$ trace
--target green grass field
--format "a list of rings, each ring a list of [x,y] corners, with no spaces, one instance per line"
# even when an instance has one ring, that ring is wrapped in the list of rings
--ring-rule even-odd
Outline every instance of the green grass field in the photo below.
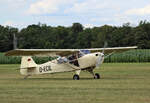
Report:
[[[94,80],[92,76],[87,72],[81,72],[80,78],[82,78],[78,81],[76,81],[72,80],[73,73],[65,73],[41,75],[35,76],[31,76],[29,79],[25,80],[22,78],[24,77],[19,74],[19,70],[15,70],[20,67],[18,66],[20,65],[0,65],[0,103],[150,103],[150,63],[132,63],[134,64],[126,63],[122,63],[110,64],[112,63],[106,64],[106,63],[102,65],[101,69],[98,69],[95,71],[101,73],[102,79],[96,80]]]

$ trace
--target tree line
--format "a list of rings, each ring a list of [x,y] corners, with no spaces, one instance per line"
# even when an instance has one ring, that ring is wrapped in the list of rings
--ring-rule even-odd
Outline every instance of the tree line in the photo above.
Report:
[[[13,37],[14,33],[16,35],[18,44],[17,47],[21,49],[59,49],[64,49],[71,48],[69,49],[76,48],[100,48],[104,46],[104,42],[107,42],[107,47],[117,47],[134,46],[138,46],[138,48],[143,49],[150,49],[150,22],[145,21],[141,21],[138,25],[134,27],[129,24],[131,23],[126,23],[121,26],[114,26],[106,25],[98,27],[88,28],[84,28],[82,24],[78,23],[73,23],[72,26],[68,27],[60,26],[54,27],[39,23],[40,24],[34,24],[20,30],[17,28],[12,27],[8,26],[4,27],[5,26],[0,25],[0,52],[4,52],[13,49]]]

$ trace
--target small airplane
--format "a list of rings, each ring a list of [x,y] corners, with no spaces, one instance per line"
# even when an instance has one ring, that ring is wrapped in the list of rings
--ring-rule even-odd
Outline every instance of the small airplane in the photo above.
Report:
[[[136,49],[137,47],[138,46],[133,46],[131,47],[122,47],[106,48],[102,48],[84,49],[17,49],[6,52],[5,56],[22,56],[21,64],[20,69],[20,73],[23,75],[25,75],[25,79],[29,76],[34,75],[50,73],[69,72],[75,72],[74,76],[73,77],[74,80],[78,80],[80,79],[79,75],[82,70],[85,70],[89,72],[93,75],[94,79],[99,79],[101,78],[100,74],[96,73],[93,72],[94,69],[98,67],[100,67],[104,60],[104,53],[110,55],[115,52],[121,52],[126,51],[132,49]],[[49,61],[43,64],[36,64],[32,58],[32,56],[41,56],[39,57],[48,56],[55,57],[57,56],[58,58],[51,61]]]

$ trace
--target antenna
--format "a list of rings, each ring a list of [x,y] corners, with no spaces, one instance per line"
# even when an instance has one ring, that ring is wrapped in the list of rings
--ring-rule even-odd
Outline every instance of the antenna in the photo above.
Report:
[[[14,49],[17,49],[17,39],[15,33],[13,35],[13,45]]]

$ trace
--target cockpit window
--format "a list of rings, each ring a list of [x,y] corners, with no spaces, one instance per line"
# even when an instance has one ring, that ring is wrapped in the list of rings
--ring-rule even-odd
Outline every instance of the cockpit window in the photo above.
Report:
[[[58,58],[57,59],[57,60],[59,64],[63,63],[67,63],[68,61],[69,60],[65,57],[60,57]]]

